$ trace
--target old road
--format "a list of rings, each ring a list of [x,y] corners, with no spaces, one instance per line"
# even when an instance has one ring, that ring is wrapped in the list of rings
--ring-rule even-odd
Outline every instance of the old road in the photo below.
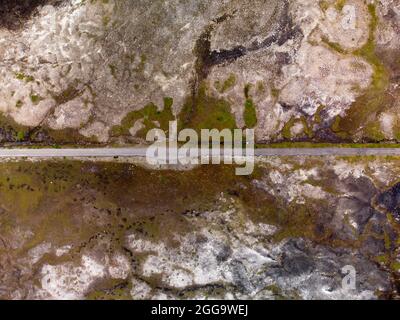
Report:
[[[28,148],[24,149],[17,148],[7,149],[0,149],[0,158],[64,158],[62,157],[73,158],[97,157],[101,158],[114,157],[146,157],[147,148],[140,147],[134,147],[130,148],[60,148],[62,149],[50,148],[32,149]],[[329,147],[325,148],[273,148],[255,149],[254,154],[258,157],[281,156],[287,156],[291,157],[300,156],[400,156],[400,148],[336,148]]]

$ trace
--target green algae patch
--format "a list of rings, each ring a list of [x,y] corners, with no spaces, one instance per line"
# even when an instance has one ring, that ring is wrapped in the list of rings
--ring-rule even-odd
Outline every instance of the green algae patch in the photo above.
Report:
[[[34,188],[34,178],[29,173],[17,170],[11,170],[6,166],[0,165],[2,174],[0,178],[0,197],[3,207],[20,212],[21,215],[26,215],[36,207],[40,201],[43,194],[38,188]]]
[[[56,94],[54,92],[52,95],[53,99],[55,100],[58,105],[63,104],[74,99],[80,95],[81,91],[78,89],[77,88],[77,83],[78,85],[77,81],[74,85],[69,85],[66,89],[61,92]]]
[[[109,64],[109,68],[112,76],[113,76],[114,79],[117,79],[117,71],[118,71],[116,66],[111,64]]]
[[[331,125],[331,129],[333,133],[334,133],[340,138],[346,140],[350,140],[351,138],[351,137],[350,133],[343,130],[343,118],[337,115]]]
[[[86,296],[86,300],[132,300],[130,293],[132,288],[132,284],[125,280],[104,280],[95,285],[95,289],[91,290]]]
[[[1,142],[21,142],[27,139],[27,134],[29,131],[29,127],[24,126],[17,123],[10,117],[0,113],[0,127],[6,135],[12,141],[0,141]]]
[[[378,142],[383,141],[386,139],[385,136],[382,131],[381,128],[380,122],[372,122],[367,125],[364,130],[365,136],[370,140]]]
[[[136,134],[137,137],[145,138],[148,131],[154,128],[159,128],[165,131],[167,131],[169,127],[169,122],[175,120],[175,118],[172,111],[173,99],[167,96],[164,100],[164,106],[163,110],[159,110],[155,104],[151,103],[146,106],[142,109],[128,113],[125,117],[121,122],[121,125],[115,126],[112,128],[111,132],[113,136],[119,136],[130,135],[129,130],[134,126],[137,121],[142,121],[142,127]]]
[[[353,104],[347,113],[345,117],[341,118],[335,129],[343,135],[347,135],[351,136],[362,129],[364,139],[372,142],[384,140],[380,129],[376,123],[379,113],[389,106],[393,103],[393,98],[386,92],[389,85],[389,75],[388,70],[376,54],[375,35],[379,20],[376,11],[376,6],[373,4],[369,4],[368,9],[370,16],[370,29],[368,41],[362,48],[352,53],[355,55],[365,59],[373,68],[373,73],[371,85]]]
[[[243,118],[245,123],[246,128],[254,128],[257,124],[257,116],[256,107],[252,98],[250,94],[251,85],[246,85],[244,91],[245,96],[246,100],[245,102]],[[258,85],[257,90],[260,89]]]
[[[125,237],[133,234],[143,238],[175,248],[180,244],[175,239],[200,230],[206,224],[210,223],[210,216],[218,219],[221,214],[235,214],[234,227],[245,228],[249,219],[255,223],[263,223],[278,227],[275,234],[265,236],[265,241],[278,242],[290,238],[306,238],[316,242],[331,245],[335,236],[321,218],[321,212],[332,210],[332,201],[308,199],[304,204],[286,200],[284,196],[276,196],[262,187],[262,183],[267,181],[271,169],[268,164],[257,165],[252,176],[235,176],[235,166],[203,166],[187,171],[164,170],[160,171],[146,169],[132,164],[70,161],[36,162],[0,163],[1,178],[0,183],[0,229],[1,239],[19,248],[7,251],[17,257],[25,257],[29,250],[43,243],[50,243],[54,249],[71,244],[71,251],[58,258],[54,253],[45,254],[35,266],[40,271],[40,264],[56,265],[65,262],[80,262],[82,254],[110,254],[123,252],[129,255]],[[130,299],[131,284],[129,280],[113,280],[105,277],[96,281],[87,292],[86,299]],[[293,165],[293,170],[315,168],[323,164],[322,160],[312,160],[302,163],[292,159],[286,164]],[[332,176],[328,173],[321,176],[321,180],[311,180],[306,182],[328,191],[332,186]],[[162,281],[155,275],[144,280],[154,288]],[[132,263],[138,267],[146,255],[135,254]],[[226,232],[230,232],[231,224],[227,223]],[[28,230],[25,236],[20,230]],[[0,245],[0,254],[5,251]]]
[[[330,41],[327,37],[322,37],[321,41],[331,49],[336,52],[340,54],[348,54],[348,51],[341,47],[339,43],[334,42]]]
[[[329,9],[330,5],[328,1],[322,0],[323,1],[319,1],[318,4],[321,9],[321,10],[325,12],[326,11]]]
[[[347,2],[347,0],[333,0],[335,1],[329,0],[322,0],[317,3],[322,11],[325,12],[332,6],[337,10],[335,11],[341,12],[346,4]]]
[[[16,106],[17,108],[21,108],[23,106],[23,102],[20,100],[19,99],[16,103]]]
[[[335,5],[335,9],[340,12],[342,11],[347,2],[347,0],[336,0]]]
[[[28,83],[29,82],[33,82],[35,80],[33,76],[25,74],[21,72],[17,73],[16,72],[15,77],[19,80],[24,81]]]
[[[396,143],[383,143],[385,142],[379,143],[319,143],[315,142],[293,141],[286,141],[284,142],[275,143],[267,144],[256,144],[256,149],[267,148],[400,148],[400,144]]]
[[[0,126],[5,134],[4,141],[0,141],[1,142],[14,143],[18,145],[29,143],[36,143],[37,146],[44,145],[48,146],[63,145],[74,145],[97,144],[97,140],[82,136],[77,129],[73,129],[69,128],[60,130],[56,130],[46,127],[46,126],[34,128],[18,124],[9,116],[0,113]]]
[[[294,204],[293,205],[289,205],[287,209],[278,208],[275,212],[275,215],[268,217],[270,222],[281,227],[273,237],[274,241],[279,242],[288,238],[306,238],[316,240],[320,237],[316,233],[316,228],[318,225],[318,214],[317,208],[318,207]],[[327,207],[327,204],[321,202],[321,207]],[[326,231],[324,235],[320,236],[322,238],[328,235]]]
[[[205,84],[202,84],[199,89],[198,93],[193,98],[189,98],[185,104],[179,117],[180,119],[180,128],[190,128],[199,131],[202,129],[219,129],[217,130],[230,129],[232,130],[237,128],[236,121],[231,111],[230,104],[225,100],[216,98],[208,94],[208,90]]]
[[[173,243],[174,235],[190,233],[193,228],[185,218],[197,212],[226,211],[232,206],[232,202],[219,201],[221,195],[235,200],[233,203],[255,221],[276,223],[284,228],[291,225],[289,233],[293,233],[295,225],[303,227],[305,223],[297,224],[304,217],[299,215],[299,207],[290,208],[253,184],[254,179],[261,179],[266,171],[258,166],[250,177],[236,177],[234,166],[204,166],[188,171],[153,171],[127,164],[117,163],[88,163],[76,161],[36,162],[0,163],[1,176],[0,183],[0,202],[3,212],[0,216],[0,232],[5,237],[11,237],[18,226],[31,230],[31,235],[20,249],[22,253],[44,242],[49,242],[57,246],[72,244],[83,246],[95,235],[100,232],[106,232],[113,240],[115,246],[121,245],[127,232],[137,232],[157,241],[162,240]]]
[[[323,110],[327,107],[326,106],[321,104],[318,108],[314,116],[313,115],[313,120],[314,124],[318,126],[322,124],[322,118],[321,114],[322,110]]]
[[[78,129],[69,128],[58,130],[52,129],[45,126],[44,127],[36,128],[38,130],[30,130],[26,132],[25,141],[29,141],[38,144],[32,145],[38,147],[42,145],[47,145],[51,147],[70,146],[81,147],[87,145],[95,145],[99,143],[95,137],[86,137],[79,133]]]
[[[257,124],[257,117],[256,108],[252,99],[247,99],[245,103],[244,116],[245,126],[248,128],[254,128]]]
[[[291,131],[295,124],[300,123],[302,124],[303,128],[303,135],[305,135],[309,138],[313,138],[313,132],[309,125],[308,125],[307,121],[305,117],[295,118],[297,117],[292,117],[284,126],[281,133],[283,138],[286,140],[291,140],[295,137],[292,136],[292,131]]]
[[[35,94],[31,94],[30,96],[31,102],[35,105],[39,103],[42,99],[39,95]]]
[[[17,134],[16,138],[18,142],[19,141],[23,141],[25,139],[25,135],[26,135],[24,131],[18,131]]]
[[[218,92],[222,94],[234,87],[236,83],[236,78],[234,74],[230,74],[229,77],[222,82],[220,81],[216,81],[214,85]]]
[[[292,138],[291,130],[294,125],[296,121],[296,120],[293,116],[284,126],[282,130],[282,134],[283,138],[287,140],[291,140]]]

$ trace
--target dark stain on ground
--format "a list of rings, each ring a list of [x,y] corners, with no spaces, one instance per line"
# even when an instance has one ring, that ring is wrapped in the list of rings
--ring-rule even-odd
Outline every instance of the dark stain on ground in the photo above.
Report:
[[[302,37],[303,35],[299,27],[295,26],[289,13],[289,4],[286,0],[279,18],[280,23],[279,27],[270,34],[261,42],[256,41],[249,46],[240,45],[230,49],[222,48],[218,50],[211,50],[211,42],[212,34],[217,24],[222,23],[231,17],[231,15],[225,15],[219,18],[213,20],[213,24],[209,25],[200,36],[196,42],[194,52],[197,57],[195,67],[195,75],[191,83],[191,112],[185,117],[189,119],[196,111],[197,107],[197,99],[201,85],[207,78],[212,68],[216,66],[232,62],[247,55],[267,48],[275,44],[281,46],[289,40],[298,37]]]
[[[215,25],[210,25],[197,41],[195,51],[198,58],[197,61],[196,68],[199,84],[202,80],[206,79],[212,67],[215,66],[234,61],[250,53],[258,51],[269,47],[274,44],[281,46],[289,40],[302,35],[301,29],[294,25],[289,13],[289,3],[285,1],[280,20],[279,28],[269,35],[261,42],[255,42],[248,47],[242,45],[229,49],[211,50],[211,34]],[[216,24],[221,23],[226,20],[215,20]]]
[[[2,0],[0,3],[0,28],[6,28],[10,30],[16,30],[22,27],[25,22],[30,19],[35,12],[38,7],[48,4],[55,5],[61,4],[64,0]]]
[[[128,164],[114,163],[96,163],[72,161],[0,163],[0,207],[5,209],[0,214],[0,247],[8,247],[17,229],[22,226],[32,231],[34,236],[21,247],[21,252],[26,252],[40,243],[50,242],[56,246],[73,245],[75,249],[70,253],[69,258],[79,257],[86,250],[102,250],[103,243],[108,250],[121,250],[126,234],[136,234],[153,241],[162,241],[170,246],[178,245],[175,240],[176,235],[184,235],[196,229],[196,224],[207,221],[200,217],[207,212],[221,212],[236,206],[255,223],[264,223],[278,226],[278,232],[267,240],[281,242],[284,239],[308,239],[315,243],[338,249],[352,247],[358,243],[357,239],[337,242],[344,231],[340,225],[332,227],[329,223],[331,202],[312,201],[306,205],[289,203],[278,197],[274,197],[254,183],[269,173],[266,169],[257,167],[251,177],[237,177],[233,166],[204,166],[188,171],[152,171]],[[312,251],[297,241],[286,250],[282,260],[282,276],[311,274],[316,266]],[[342,188],[351,192],[355,214],[355,220],[362,225],[366,216],[370,216],[368,205],[375,192],[372,184],[366,180],[347,180]],[[370,257],[384,254],[393,248],[380,249],[381,237],[378,233],[378,238],[359,248],[361,254]],[[6,271],[12,267],[1,268],[1,257],[0,253],[0,282],[12,293],[17,283],[15,274]],[[250,287],[240,262],[235,267],[237,285],[245,292]],[[228,247],[221,246],[218,258],[222,261],[229,259],[231,253]],[[8,291],[0,293],[0,298],[8,297]],[[59,257],[48,256],[55,264]],[[228,202],[219,200],[223,193]],[[12,255],[20,252],[10,248]],[[230,226],[226,225],[226,230],[230,233]],[[370,219],[380,219],[377,215]]]
[[[376,202],[379,205],[390,211],[393,216],[396,220],[398,222],[400,222],[400,183],[399,183],[394,186],[388,190],[382,193],[377,197]]]

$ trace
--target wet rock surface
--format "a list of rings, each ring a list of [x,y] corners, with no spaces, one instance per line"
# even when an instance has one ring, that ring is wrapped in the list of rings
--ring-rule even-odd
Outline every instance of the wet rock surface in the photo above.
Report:
[[[237,177],[230,166],[206,166],[183,171],[145,169],[138,163],[98,163],[76,161],[0,163],[3,174],[0,183],[0,294],[1,298],[86,299],[244,298],[279,299],[284,298],[317,299],[373,299],[398,297],[399,262],[398,241],[400,224],[395,220],[391,196],[396,188],[400,166],[398,159],[347,160],[330,158],[324,161],[318,158],[286,159],[273,158],[258,160],[256,172],[250,177]],[[347,273],[345,267],[355,269],[355,288],[342,285]],[[381,200],[382,195],[390,200]]]
[[[392,213],[393,217],[398,221],[400,221],[400,185],[398,184],[397,184],[385,192],[380,194],[377,198],[377,204],[382,206]]]
[[[332,1],[275,1],[255,0],[248,2],[232,0],[223,2],[209,1],[123,1],[27,0],[23,1],[3,1],[0,7],[1,20],[0,31],[0,111],[19,137],[17,141],[38,143],[33,139],[36,132],[42,130],[52,131],[47,143],[135,143],[143,141],[143,131],[155,127],[165,129],[163,124],[166,120],[178,118],[187,126],[196,129],[212,127],[255,127],[258,142],[301,141],[339,142],[344,141],[369,142],[394,141],[398,139],[398,60],[400,44],[397,38],[399,26],[398,1],[373,1],[366,3],[360,0]],[[144,116],[150,105],[160,111],[149,119]]]

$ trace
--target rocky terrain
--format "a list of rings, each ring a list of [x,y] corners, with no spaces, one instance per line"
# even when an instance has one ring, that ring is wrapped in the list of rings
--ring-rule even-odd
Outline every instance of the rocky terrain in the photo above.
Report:
[[[169,121],[177,120],[180,128],[209,129],[254,128],[258,144],[311,142],[326,143],[400,143],[400,37],[400,0],[134,0],[8,0],[0,2],[0,145],[21,145],[95,145],[114,146],[142,144],[149,129],[158,127],[167,130]],[[259,157],[252,176],[235,176],[235,167],[226,165],[190,167],[151,167],[139,158],[93,159],[0,159],[0,299],[400,299],[400,159],[396,157],[309,157]],[[355,270],[354,289],[349,285],[345,270]]]
[[[399,249],[399,187],[398,180],[400,165],[398,158],[282,158],[258,159],[255,173],[248,177],[236,177],[231,166],[206,166],[177,171],[172,168],[161,170],[145,167],[140,163],[121,159],[117,162],[50,161],[46,162],[0,162],[2,176],[0,182],[0,298],[5,299],[166,299],[208,298],[279,299],[361,299],[394,298],[399,297],[400,254]],[[342,287],[343,266],[352,266],[356,271],[356,289]]]
[[[216,1],[206,0],[174,1],[70,0],[8,0],[0,5],[0,137],[3,142],[58,143],[136,143],[141,141],[150,127],[164,127],[168,120],[178,118],[182,126],[194,128],[255,128],[258,142],[305,141],[332,142],[394,142],[400,138],[398,108],[400,2],[396,0],[367,1],[361,0],[288,0]]]

